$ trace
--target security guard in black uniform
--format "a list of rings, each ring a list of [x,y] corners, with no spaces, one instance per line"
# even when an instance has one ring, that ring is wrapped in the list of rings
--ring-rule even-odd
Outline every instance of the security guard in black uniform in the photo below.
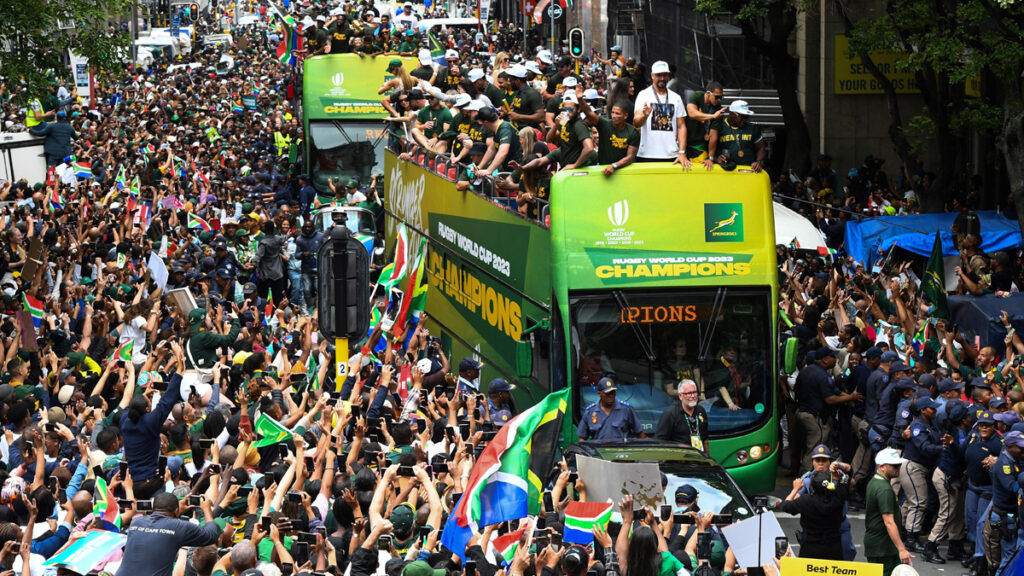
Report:
[[[1004,449],[990,470],[992,481],[992,501],[985,530],[986,540],[986,556],[991,566],[998,562],[997,574],[1001,573],[1017,548],[1020,521],[1018,515],[1020,483],[1024,460],[1024,436],[1018,431],[1010,431],[1003,437]]]
[[[910,423],[910,437],[906,443],[903,457],[907,460],[900,477],[901,486],[906,497],[903,510],[903,516],[907,533],[905,545],[908,550],[922,551],[926,559],[939,560],[937,550],[932,546],[925,548],[919,542],[918,537],[924,528],[929,489],[929,480],[945,447],[953,442],[952,436],[943,434],[934,424],[937,405],[930,397],[921,397],[914,403],[918,416]]]

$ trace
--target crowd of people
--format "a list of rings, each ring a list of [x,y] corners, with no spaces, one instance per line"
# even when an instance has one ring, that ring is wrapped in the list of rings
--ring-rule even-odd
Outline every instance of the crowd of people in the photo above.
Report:
[[[484,528],[464,550],[448,550],[440,543],[445,520],[453,511],[483,445],[518,413],[510,392],[515,388],[503,379],[480,383],[481,364],[473,358],[449,359],[435,338],[419,328],[404,349],[379,325],[361,353],[352,356],[343,382],[335,382],[333,345],[317,335],[316,255],[325,233],[312,213],[324,204],[358,204],[380,213],[387,196],[381,179],[329,184],[334,196],[317,191],[303,172],[303,135],[298,107],[302,70],[275,55],[281,32],[265,12],[260,25],[245,28],[232,24],[233,64],[227,71],[218,68],[223,48],[197,45],[189,58],[197,66],[162,61],[124,77],[98,77],[90,108],[57,77],[51,94],[2,99],[5,130],[27,130],[45,138],[46,164],[52,168],[48,182],[0,184],[0,569],[36,575],[63,548],[98,529],[126,533],[125,544],[90,568],[123,574],[576,576],[744,573],[713,515],[699,509],[697,488],[686,484],[665,497],[674,514],[635,508],[628,496],[589,547],[561,542],[566,506],[586,499],[586,480],[564,461],[542,480],[552,500],[512,554],[497,548],[496,538],[528,526],[515,522]],[[866,508],[863,555],[891,570],[915,552],[929,562],[964,561],[979,576],[1002,568],[1024,541],[1017,505],[1024,459],[1024,394],[1020,391],[1022,342],[1006,316],[1007,340],[999,348],[975,346],[922,295],[920,278],[906,264],[875,272],[779,246],[784,337],[798,343],[795,365],[781,385],[793,491],[778,509],[801,516],[800,556],[840,560],[857,558],[846,510]],[[356,53],[395,56],[381,72],[392,147],[406,158],[442,157],[459,165],[455,185],[516,200],[516,209],[532,219],[542,215],[554,171],[598,165],[607,177],[635,162],[671,162],[681,170],[764,170],[768,152],[755,112],[743,101],[722,105],[723,85],[683,91],[664,61],[649,66],[625,58],[617,46],[579,61],[543,49],[523,30],[505,22],[484,34],[454,30],[440,35],[443,65],[427,47],[417,21],[449,15],[439,8],[374,6],[374,1],[292,5],[295,21],[303,22],[303,54]],[[903,172],[895,186],[870,156],[842,185],[826,154],[803,176],[779,174],[773,192],[809,217],[840,251],[849,214],[911,214],[930,174]],[[960,292],[982,294],[1015,290],[1009,254],[982,254],[979,231],[969,214],[960,220]],[[709,384],[699,377],[681,378],[673,401],[650,436],[708,451],[708,414],[697,400]],[[599,401],[585,410],[576,432],[584,440],[642,436],[631,407],[615,398],[616,382],[596,382]],[[742,402],[721,385],[721,403],[732,411]],[[255,111],[239,105],[241,94],[258,96]],[[215,29],[205,17],[196,26],[197,38]],[[420,65],[410,71],[397,56],[414,56]],[[969,196],[957,199],[956,209],[967,208]]]
[[[98,78],[87,107],[57,74],[49,95],[7,93],[2,101],[5,129],[44,136],[47,182],[4,182],[0,188],[4,226],[0,263],[0,353],[4,358],[0,413],[5,432],[0,440],[0,571],[65,575],[78,573],[242,575],[317,574],[444,576],[624,574],[743,572],[711,514],[697,507],[698,490],[686,484],[666,498],[676,513],[665,517],[623,501],[607,528],[596,527],[590,546],[560,542],[566,505],[585,499],[586,482],[565,462],[543,481],[552,502],[512,555],[496,549],[496,537],[527,527],[526,521],[486,527],[462,551],[443,548],[441,534],[484,444],[519,412],[511,399],[512,384],[498,378],[482,386],[479,361],[448,359],[436,340],[421,327],[401,350],[380,324],[348,366],[345,381],[335,381],[333,345],[317,335],[316,255],[325,234],[313,212],[327,204],[363,204],[379,212],[384,194],[382,181],[329,183],[334,197],[317,192],[304,172],[299,100],[302,68],[282,62],[274,52],[283,34],[264,6],[260,23],[246,28],[230,22],[232,63],[224,70],[221,47],[198,42],[225,14],[212,14],[196,23],[194,50],[180,62],[157,59],[148,70]],[[381,10],[369,0],[328,5],[292,4],[292,16],[305,27],[302,54],[350,52],[420,56],[421,68],[388,67],[392,85],[382,88],[404,153],[419,147],[471,161],[459,182],[472,187],[485,169],[512,188],[561,167],[601,163],[608,175],[636,160],[672,160],[689,169],[710,151],[731,168],[738,156],[764,162],[758,142],[727,137],[725,112],[709,111],[704,121],[723,137],[688,139],[685,106],[667,92],[668,67],[655,62],[649,76],[616,49],[607,61],[595,57],[578,77],[559,53],[522,54],[522,30],[503,23],[493,34],[443,34],[447,67],[436,66],[422,51],[417,19],[446,14],[420,6]],[[53,560],[96,531],[120,532],[126,539],[85,570]],[[240,106],[241,95],[256,94],[256,110]],[[491,62],[478,54],[499,51]]]

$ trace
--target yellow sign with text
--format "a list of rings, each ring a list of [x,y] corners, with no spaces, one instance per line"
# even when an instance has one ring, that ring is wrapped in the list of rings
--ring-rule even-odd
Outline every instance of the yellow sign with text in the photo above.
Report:
[[[834,90],[836,95],[883,94],[882,84],[872,74],[862,62],[860,55],[850,51],[849,38],[843,34],[839,34],[834,37]],[[918,92],[915,75],[911,72],[898,69],[897,62],[907,56],[901,52],[890,50],[875,50],[868,53],[871,59],[883,75],[891,82],[896,93],[901,94],[910,94]]]
[[[781,576],[809,575],[836,576],[882,576],[883,565],[871,563],[836,561],[789,557],[783,557],[781,561]]]

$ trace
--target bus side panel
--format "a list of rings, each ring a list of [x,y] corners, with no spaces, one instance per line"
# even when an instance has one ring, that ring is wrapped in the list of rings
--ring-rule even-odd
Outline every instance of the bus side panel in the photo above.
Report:
[[[368,119],[379,120],[389,115],[380,102],[383,97],[376,92],[392,75],[386,72],[388,64],[395,56],[361,57],[356,54],[328,54],[305,59],[303,63],[303,120],[349,120]],[[400,57],[406,70],[412,70],[418,66],[417,58],[410,57]]]
[[[431,322],[443,327],[452,337],[453,343],[462,340],[465,351],[471,351],[488,364],[481,379],[485,383],[495,376],[526,383],[516,376],[517,345],[524,331],[549,318],[551,285],[547,267],[550,258],[549,231],[473,193],[457,191],[453,182],[413,163],[400,160],[390,151],[385,156],[386,206],[394,216],[386,218],[387,246],[395,246],[399,220],[406,224],[410,246],[417,246],[422,232],[429,236],[426,276],[428,287],[426,311]],[[538,390],[547,390],[549,383],[532,381],[531,386],[522,392],[534,401],[539,400]],[[451,360],[456,364],[461,356]]]

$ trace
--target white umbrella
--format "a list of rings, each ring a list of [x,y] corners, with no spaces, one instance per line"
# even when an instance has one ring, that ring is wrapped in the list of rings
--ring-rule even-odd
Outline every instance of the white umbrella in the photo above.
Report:
[[[794,245],[800,249],[811,250],[816,250],[820,247],[827,247],[821,233],[814,224],[798,213],[777,202],[773,202],[776,244],[780,244],[788,246]]]

